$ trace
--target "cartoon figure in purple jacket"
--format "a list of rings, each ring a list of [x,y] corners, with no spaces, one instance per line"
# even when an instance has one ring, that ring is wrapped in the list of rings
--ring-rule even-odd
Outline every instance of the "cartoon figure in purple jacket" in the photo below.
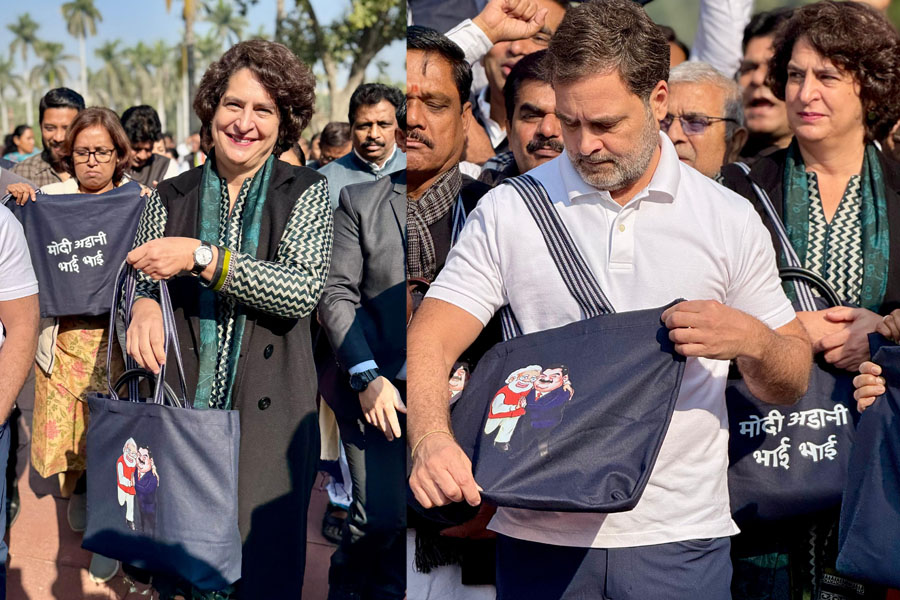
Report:
[[[539,453],[543,458],[549,454],[549,442],[553,430],[562,420],[564,407],[573,397],[574,391],[569,380],[569,370],[565,365],[557,364],[545,368],[535,382],[533,388],[526,397],[527,415],[537,440]]]
[[[155,530],[157,505],[156,496],[159,484],[159,478],[149,445],[143,444],[138,449],[138,466],[134,485],[141,521],[141,531],[153,537]]]

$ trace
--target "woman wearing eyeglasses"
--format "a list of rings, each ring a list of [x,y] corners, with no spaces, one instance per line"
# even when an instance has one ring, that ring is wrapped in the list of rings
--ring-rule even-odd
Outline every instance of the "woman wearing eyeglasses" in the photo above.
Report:
[[[804,266],[822,276],[849,306],[797,314],[812,339],[814,351],[832,365],[855,373],[869,356],[867,337],[890,311],[900,306],[900,165],[886,158],[873,141],[885,139],[900,116],[900,35],[884,16],[863,3],[825,1],[800,7],[776,34],[767,83],[778,98],[784,100],[794,139],[787,148],[759,158],[748,175],[733,165],[723,169],[724,184],[759,205],[751,181],[766,191],[785,225],[790,243]],[[783,541],[781,553],[789,546],[801,547],[808,533],[786,527],[764,542]],[[814,519],[819,532],[837,531],[837,516]],[[742,588],[748,567],[735,563],[735,589]],[[791,579],[810,557],[791,556]],[[818,547],[831,547],[824,537]],[[774,247],[781,249],[773,230]],[[773,225],[760,210],[771,231]]]
[[[43,478],[58,475],[61,493],[65,497],[71,496],[68,511],[69,524],[74,531],[83,531],[85,524],[85,495],[76,484],[86,468],[86,436],[88,409],[85,400],[87,391],[105,389],[108,316],[77,316],[43,319],[36,361],[35,394],[31,448],[32,465]],[[70,125],[64,145],[65,165],[71,178],[43,186],[40,190],[46,194],[101,194],[127,182],[123,172],[129,165],[130,145],[117,115],[107,108],[93,107],[81,112]],[[116,561],[97,556],[91,563],[91,577],[99,581],[109,580],[119,570]],[[9,190],[19,204],[35,199],[34,190],[26,184],[13,184]],[[124,368],[120,352],[113,352],[114,364],[110,368],[114,379]]]

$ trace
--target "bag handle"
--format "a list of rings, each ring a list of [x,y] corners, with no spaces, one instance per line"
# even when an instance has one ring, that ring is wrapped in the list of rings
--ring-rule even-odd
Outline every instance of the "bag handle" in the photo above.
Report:
[[[524,201],[539,229],[552,258],[567,288],[587,318],[615,312],[614,308],[602,290],[555,208],[544,186],[530,175],[522,175],[502,181],[514,187]],[[504,339],[511,339],[523,333],[511,308],[507,305],[501,308],[501,321]]]
[[[777,212],[773,203],[767,192],[760,187],[756,182],[749,178],[750,168],[745,162],[733,163],[744,172],[748,179],[756,196],[762,205],[770,221],[773,225],[780,244],[784,253],[788,268],[794,268],[806,271],[806,275],[813,275],[823,283],[833,293],[830,286],[820,277],[805,269],[791,243],[784,224]],[[805,276],[791,277],[797,298],[802,310],[807,311],[816,311],[815,298],[809,285],[814,279]],[[816,283],[816,287],[822,288]],[[841,305],[840,301],[835,305]]]
[[[186,380],[184,372],[182,356],[178,339],[176,323],[169,290],[165,280],[160,280],[161,305],[164,321],[168,320],[168,329],[170,335],[166,348],[166,353],[168,356],[168,345],[170,342],[175,355],[178,374],[178,379],[181,396],[183,400],[182,404],[186,407],[193,408],[193,404],[187,402]],[[161,375],[165,384],[164,370],[161,370]]]
[[[578,303],[581,309],[588,318],[603,314],[610,314],[616,312],[602,290],[555,208],[544,186],[530,175],[523,175],[503,181],[514,187],[522,197],[539,228],[553,260],[568,289]]]
[[[147,369],[139,368],[127,369],[117,380],[113,385],[114,390],[118,390],[126,383],[130,385],[134,381],[139,381],[142,379],[147,379],[151,381],[155,387],[157,383],[157,376]],[[163,381],[164,390],[164,394],[170,405],[183,408],[184,404],[183,400],[179,398],[169,384]]]
[[[830,307],[842,306],[843,302],[839,296],[825,279],[815,272],[805,268],[799,267],[783,267],[779,269],[779,274],[782,279],[790,279],[795,282],[800,282],[807,286],[811,285],[819,290],[823,299],[825,299]],[[812,310],[818,310],[815,306]]]
[[[508,340],[523,335],[522,330],[510,306],[508,304],[501,307],[500,312],[502,335],[504,340]]]
[[[467,217],[461,193],[457,195],[457,200],[452,210],[451,242],[450,243],[451,247],[455,245],[462,230],[465,224]]]
[[[124,302],[124,325],[126,329],[130,323],[136,289],[137,273],[127,262],[123,262],[116,276],[111,305],[109,331],[109,341],[107,351],[107,366],[112,362],[112,342],[116,335],[116,319],[120,306],[120,302]],[[186,401],[186,386],[182,359],[178,343],[173,310],[171,304],[171,299],[165,281],[160,281],[160,306],[163,318],[164,351],[167,357],[170,345],[174,345],[181,395],[181,401],[176,404],[182,407],[192,408],[192,404]],[[165,374],[166,364],[160,366],[152,402],[159,404],[165,404]],[[129,387],[129,398],[137,402],[139,377],[132,376],[126,379]],[[106,377],[109,394],[113,399],[120,400],[117,391],[119,386],[113,386],[108,367]],[[126,373],[134,371],[137,367],[136,363],[126,352]]]

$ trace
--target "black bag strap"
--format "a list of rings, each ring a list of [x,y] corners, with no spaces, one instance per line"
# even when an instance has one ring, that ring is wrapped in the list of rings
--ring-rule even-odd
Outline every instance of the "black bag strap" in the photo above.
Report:
[[[762,205],[770,221],[773,225],[783,251],[789,269],[799,269],[806,272],[802,276],[790,277],[781,276],[792,279],[798,301],[802,310],[807,311],[813,311],[817,310],[813,293],[809,283],[811,279],[806,275],[816,275],[805,269],[791,243],[784,224],[767,192],[749,177],[750,167],[741,161],[734,164],[746,174],[755,194]],[[833,295],[834,293],[830,286],[820,277],[816,276]],[[815,286],[821,288],[817,281]],[[841,305],[838,301],[836,305]]]
[[[835,290],[830,285],[827,281],[818,274],[808,269],[800,267],[783,267],[779,269],[779,276],[784,280],[789,279],[818,289],[830,307],[840,306],[844,304]],[[812,310],[818,310],[817,306]]]
[[[528,174],[504,180],[503,184],[510,184],[524,201],[539,229],[551,256],[567,288],[579,306],[586,318],[615,312],[612,304],[605,295],[558,213],[544,186]],[[511,339],[523,333],[511,309],[508,305],[501,308],[501,320],[504,339]]]
[[[510,306],[508,304],[501,307],[500,312],[501,326],[503,338],[505,341],[523,335],[521,328]]]
[[[133,381],[139,381],[142,379],[148,379],[154,387],[157,382],[157,376],[147,369],[139,368],[127,369],[117,380],[113,385],[113,388],[118,391],[126,382],[130,386]],[[180,406],[180,399],[168,383],[163,382],[165,398],[171,406]]]
[[[173,346],[179,378],[180,397],[166,394],[165,374],[167,365],[162,365],[156,379],[153,403],[165,404],[165,400],[176,398],[175,406],[192,408],[192,404],[186,401],[186,385],[182,359],[178,342],[171,300],[165,281],[160,281],[160,305],[162,314],[165,353],[168,357],[170,346]],[[119,400],[118,392],[122,379],[113,386],[108,367],[112,359],[112,343],[116,336],[116,316],[123,302],[124,326],[126,330],[130,323],[132,306],[135,298],[137,276],[136,272],[127,262],[123,262],[116,276],[111,305],[109,329],[109,341],[107,351],[107,372],[106,376],[109,395],[114,399]],[[134,371],[139,368],[134,360],[126,354],[126,371],[129,375],[125,380],[128,384],[130,401],[139,401],[138,383],[141,377]]]
[[[539,228],[553,260],[567,288],[588,318],[603,314],[610,314],[616,311],[602,290],[558,213],[544,186],[528,174],[504,180],[519,192]]]
[[[451,247],[455,245],[462,230],[466,222],[467,216],[461,192],[457,195],[457,200],[452,210],[451,241],[450,243]]]

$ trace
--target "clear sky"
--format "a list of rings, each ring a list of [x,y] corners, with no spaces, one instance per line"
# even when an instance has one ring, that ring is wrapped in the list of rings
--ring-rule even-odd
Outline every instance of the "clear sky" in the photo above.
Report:
[[[92,51],[105,41],[120,38],[127,47],[141,40],[148,44],[162,38],[172,45],[183,37],[182,4],[179,0],[173,0],[171,11],[167,13],[165,0],[95,0],[95,4],[104,19],[97,24],[97,35],[86,40],[89,69],[96,69],[99,62]],[[73,83],[78,78],[78,42],[67,32],[60,8],[65,0],[2,0],[3,9],[0,13],[0,53],[7,55],[12,36],[6,26],[15,21],[20,14],[27,12],[40,24],[38,35],[45,40],[65,43],[67,53],[77,57],[66,66]],[[249,34],[255,34],[262,26],[269,37],[274,33],[276,0],[260,0],[248,11]],[[405,40],[400,40],[383,50],[375,59],[389,63],[388,74],[393,81],[405,81]],[[327,23],[341,16],[350,7],[350,0],[312,0],[320,22]],[[198,35],[204,34],[210,25],[201,22],[194,27]],[[285,0],[287,10],[294,10],[294,0]],[[368,75],[373,76],[377,73],[373,61]],[[36,59],[30,53],[28,65],[33,66]]]

